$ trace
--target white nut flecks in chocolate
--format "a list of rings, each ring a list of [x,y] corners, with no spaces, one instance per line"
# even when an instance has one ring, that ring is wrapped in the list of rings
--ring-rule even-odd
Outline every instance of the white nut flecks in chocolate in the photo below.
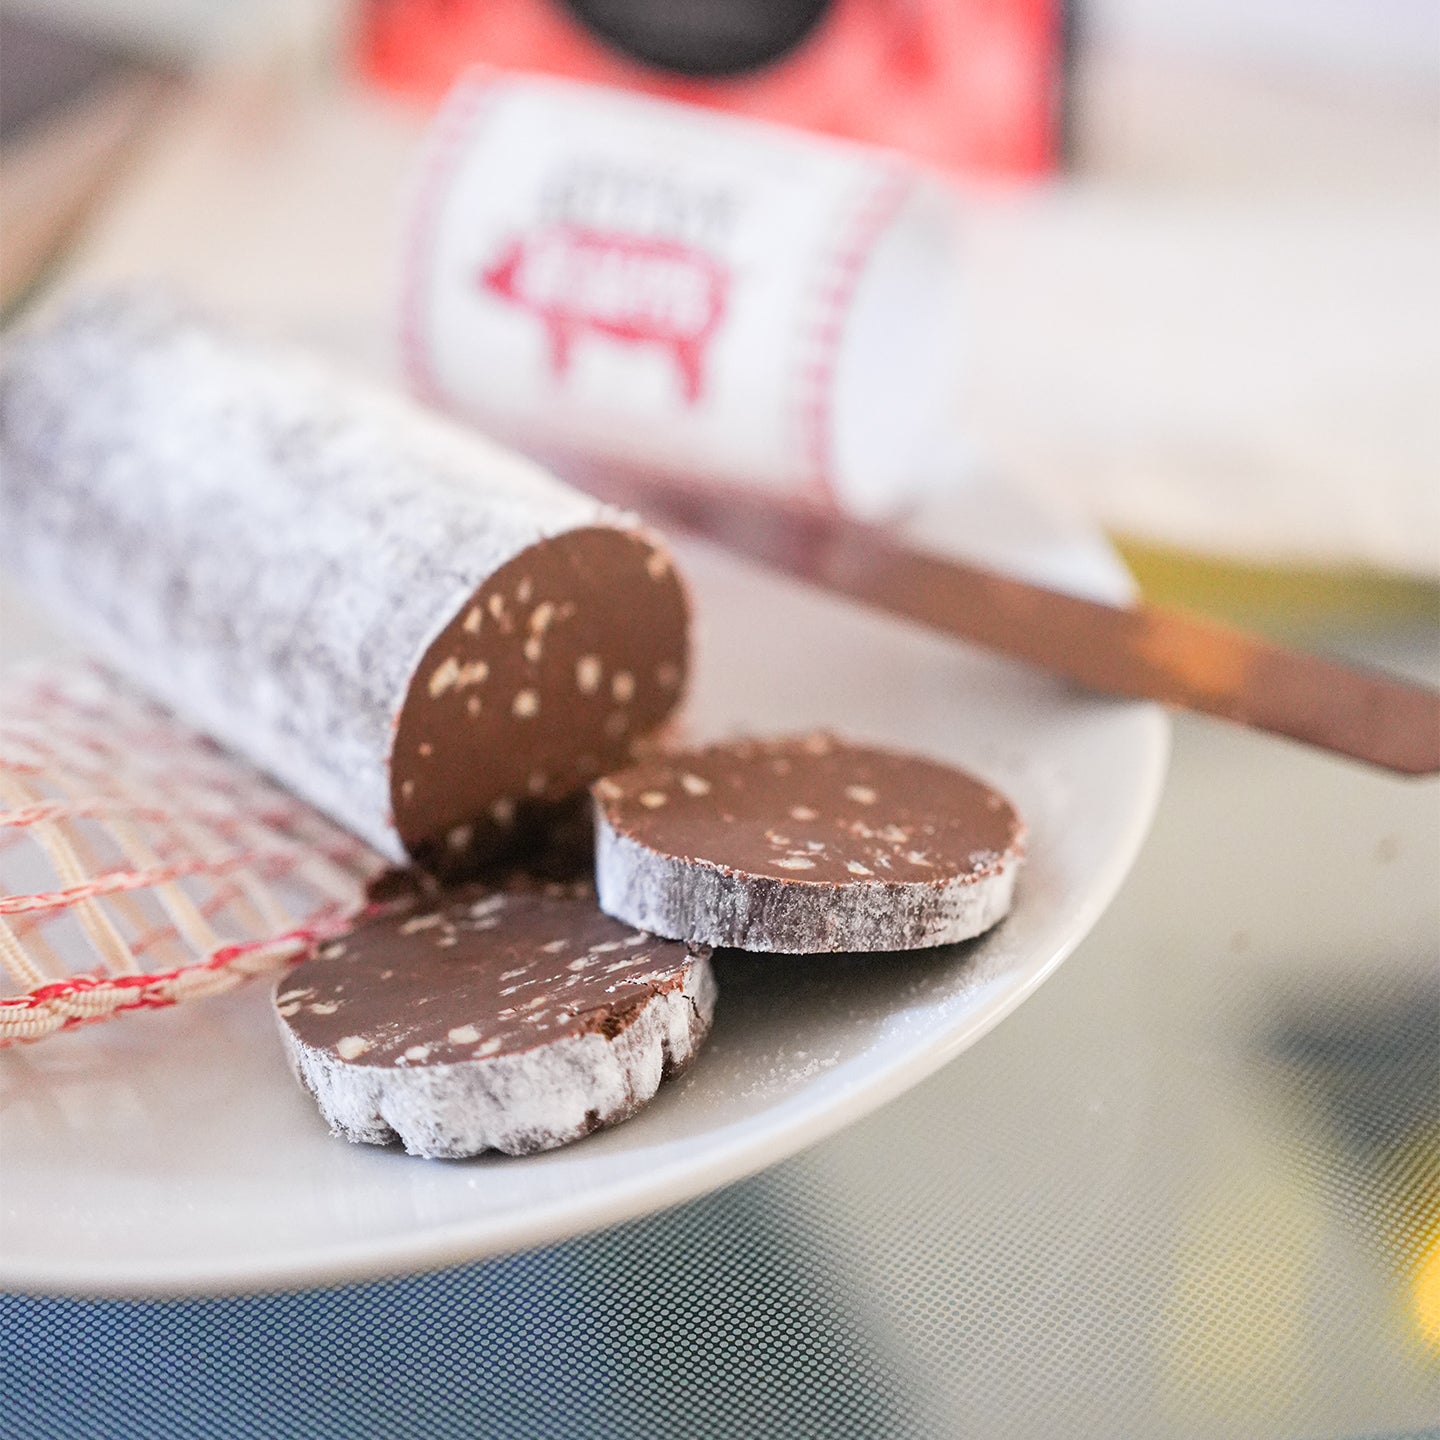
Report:
[[[168,705],[364,837],[388,857],[455,858],[505,840],[534,811],[628,757],[630,744],[676,704],[686,664],[686,601],[665,551],[627,518],[565,487],[538,467],[395,398],[334,377],[301,358],[216,330],[148,292],[76,301],[43,326],[12,338],[0,367],[0,559],[51,611]]]
[[[978,780],[937,761],[848,744],[822,733],[795,738],[736,741],[644,763],[594,784],[598,900],[606,913],[655,933],[760,952],[892,951],[951,943],[977,936],[1007,914],[1024,849],[1024,826],[1008,800]]]
[[[395,825],[411,853],[442,873],[471,856],[503,852],[536,818],[547,817],[663,719],[677,700],[666,666],[683,652],[686,620],[683,595],[667,563],[658,581],[651,563],[659,552],[617,531],[591,528],[564,534],[523,552],[495,573],[427,648],[401,711],[390,765]],[[588,660],[629,683],[588,692],[576,683],[576,668]]]
[[[352,1141],[384,1144],[399,1139],[411,1154],[455,1159],[493,1149],[516,1155],[552,1148],[629,1117],[653,1097],[662,1080],[689,1065],[709,1031],[716,995],[707,949],[658,939],[603,916],[588,885],[529,884],[499,890],[474,884],[447,892],[442,903],[421,893],[397,902],[281,979],[274,997],[293,1067],[334,1132]]]

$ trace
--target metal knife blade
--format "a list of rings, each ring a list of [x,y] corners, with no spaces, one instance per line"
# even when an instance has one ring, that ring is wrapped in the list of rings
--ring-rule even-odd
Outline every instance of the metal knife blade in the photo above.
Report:
[[[609,471],[585,475],[581,483],[607,501],[634,509],[655,525],[687,530],[778,571],[930,628],[1026,661],[1100,693],[1152,700],[1275,733],[1407,775],[1440,774],[1440,691],[1268,642],[1242,631],[1182,612],[1143,605],[1127,608],[1080,598],[916,549],[884,528],[831,511],[779,501],[733,487],[707,487]]]

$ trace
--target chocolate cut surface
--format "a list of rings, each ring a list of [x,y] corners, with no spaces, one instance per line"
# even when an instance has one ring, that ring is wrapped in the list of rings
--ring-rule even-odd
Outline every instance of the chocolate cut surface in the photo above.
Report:
[[[600,773],[627,760],[634,742],[656,727],[676,705],[687,660],[687,600],[665,549],[645,533],[598,527],[562,533],[522,552],[483,584],[428,647],[409,686],[397,723],[391,758],[391,801],[397,830],[410,854],[441,873],[465,869],[476,860],[511,851]]]
[[[275,1003],[293,1066],[334,1132],[354,1141],[385,1144],[398,1138],[413,1155],[456,1158],[494,1149],[516,1155],[551,1148],[627,1118],[653,1097],[662,1079],[688,1066],[708,1032],[716,999],[708,949],[662,940],[612,920],[597,910],[590,886],[514,882],[502,890],[473,884],[435,896],[418,890],[395,900],[278,982]]]
[[[1008,799],[979,780],[940,762],[848,743],[821,733],[797,737],[729,742],[653,760],[595,782],[596,874],[599,903],[607,913],[658,934],[751,950],[798,953],[905,949],[950,943],[979,934],[1007,914],[1024,851],[1024,824]]]

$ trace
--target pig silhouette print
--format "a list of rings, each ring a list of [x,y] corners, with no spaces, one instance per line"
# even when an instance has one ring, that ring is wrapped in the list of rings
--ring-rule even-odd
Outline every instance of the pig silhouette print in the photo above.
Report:
[[[577,337],[588,334],[625,344],[658,346],[673,355],[684,403],[696,406],[703,396],[705,351],[725,316],[730,274],[712,255],[675,241],[560,223],[507,241],[477,277],[481,289],[536,316],[547,332],[550,368],[557,379],[566,376]]]

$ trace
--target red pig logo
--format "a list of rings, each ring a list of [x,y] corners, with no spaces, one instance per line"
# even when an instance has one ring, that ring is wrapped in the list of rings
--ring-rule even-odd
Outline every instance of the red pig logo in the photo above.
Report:
[[[726,313],[729,271],[709,255],[679,243],[559,223],[505,243],[494,260],[480,270],[480,288],[539,317],[547,332],[551,370],[558,378],[567,372],[576,335],[587,332],[625,343],[658,345],[672,353],[686,404],[695,405],[702,396],[705,350]]]

